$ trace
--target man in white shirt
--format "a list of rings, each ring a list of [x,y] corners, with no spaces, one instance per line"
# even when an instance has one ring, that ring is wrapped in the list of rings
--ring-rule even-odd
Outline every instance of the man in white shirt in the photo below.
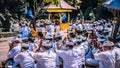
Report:
[[[46,31],[49,33],[54,34],[54,29],[55,31],[54,25],[50,22],[48,22],[46,27]]]
[[[98,51],[94,54],[94,58],[97,60],[99,60],[99,68],[115,68],[115,52],[111,49],[111,45],[112,47],[113,45],[114,44],[109,41],[105,41],[103,44],[103,52],[100,52],[99,48]]]
[[[27,27],[25,26],[27,25],[23,25],[21,29],[20,28],[20,33],[22,33],[17,35],[22,38],[30,36],[29,35],[29,31]]]
[[[13,62],[13,67],[14,67],[19,63],[15,62],[14,64],[14,58],[19,52],[20,54],[21,48],[21,44],[20,44],[18,39],[14,39],[13,38],[12,43],[10,46],[11,48],[7,55],[8,59],[11,59]]]
[[[81,44],[82,40],[79,36],[76,40],[76,49],[77,49],[82,52],[79,52],[82,54],[79,54],[79,66],[83,65],[84,67],[85,63],[85,50],[83,46]]]
[[[34,58],[37,62],[37,68],[56,68],[56,66],[57,62],[56,64],[57,58],[56,60],[57,56],[52,50],[50,50],[52,45],[51,44],[49,41],[43,41],[45,42],[40,41],[42,42],[39,48],[36,49],[40,49],[42,47],[43,52],[38,52],[33,55]],[[41,47],[41,45],[42,45],[42,46]]]
[[[75,49],[74,50],[74,45],[75,45],[73,41],[72,40],[68,40],[66,43],[66,47],[67,51],[59,50],[58,51],[59,47],[55,49],[56,52],[58,56],[60,56],[63,60],[63,68],[78,68],[79,62],[80,61],[79,58],[79,54],[81,54],[80,51],[79,51]],[[61,46],[60,45],[60,47],[61,47]]]
[[[116,58],[115,56],[116,59],[115,68],[120,68],[120,48],[115,47],[113,50],[115,53]]]
[[[29,50],[29,45],[24,43],[22,43],[21,46],[21,51],[23,52],[21,52],[15,56],[14,60],[16,61],[14,62],[19,62],[19,63],[21,67],[22,68],[35,68],[35,62],[32,56],[32,52],[29,51],[28,48]]]
[[[14,56],[16,56],[21,50],[21,46],[18,39],[14,39],[10,42],[12,42],[10,46],[11,47],[12,47],[8,53],[8,55],[7,53],[8,58],[14,58]]]
[[[19,24],[20,23],[15,22],[12,24],[12,28],[14,32],[19,32],[20,27]]]

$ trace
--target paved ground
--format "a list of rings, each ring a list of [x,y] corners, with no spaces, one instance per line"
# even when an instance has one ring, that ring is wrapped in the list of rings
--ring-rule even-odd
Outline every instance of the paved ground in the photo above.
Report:
[[[1,62],[6,59],[7,59],[7,53],[9,49],[8,43],[12,38],[13,37],[9,37],[5,38],[0,38],[0,68],[1,66]]]

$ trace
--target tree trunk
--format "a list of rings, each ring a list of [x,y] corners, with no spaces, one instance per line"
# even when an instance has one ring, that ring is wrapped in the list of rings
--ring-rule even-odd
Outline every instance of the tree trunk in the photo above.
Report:
[[[117,21],[115,24],[114,28],[113,37],[113,41],[115,44],[116,40],[116,37],[118,30],[120,24],[120,20],[117,16],[116,22]]]

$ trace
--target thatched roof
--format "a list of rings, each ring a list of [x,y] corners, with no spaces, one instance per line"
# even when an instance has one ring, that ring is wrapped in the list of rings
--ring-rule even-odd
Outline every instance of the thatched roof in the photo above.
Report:
[[[68,9],[72,10],[76,9],[76,8],[70,5],[66,2],[63,0],[58,0],[61,2],[59,3],[61,4],[57,5],[50,4],[42,8],[47,10],[50,9],[55,9],[53,10],[58,9]]]

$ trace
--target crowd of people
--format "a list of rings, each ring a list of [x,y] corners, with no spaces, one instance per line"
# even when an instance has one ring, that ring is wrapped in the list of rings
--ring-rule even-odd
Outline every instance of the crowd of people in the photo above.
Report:
[[[48,20],[37,20],[36,23],[36,30],[33,29],[32,25],[29,24],[29,22],[23,19],[22,19],[19,21],[15,21],[13,25],[11,25],[12,32],[13,31],[18,33],[17,37],[13,38],[9,44],[10,48],[7,56],[8,58],[7,62],[5,63],[5,67],[16,68],[16,67],[27,68],[84,68],[85,66],[89,66],[101,68],[119,68],[120,60],[120,52],[119,54],[120,49],[119,47],[120,45],[119,36],[116,38],[118,39],[116,43],[113,43],[112,36],[113,36],[114,26],[115,21],[113,20],[109,20],[107,21],[103,19],[96,21],[85,21],[81,19],[76,18],[75,20],[71,21],[70,25],[67,30],[64,34],[65,35],[64,37],[61,33],[59,22],[55,22]],[[118,36],[120,33],[120,32],[118,32]]]

